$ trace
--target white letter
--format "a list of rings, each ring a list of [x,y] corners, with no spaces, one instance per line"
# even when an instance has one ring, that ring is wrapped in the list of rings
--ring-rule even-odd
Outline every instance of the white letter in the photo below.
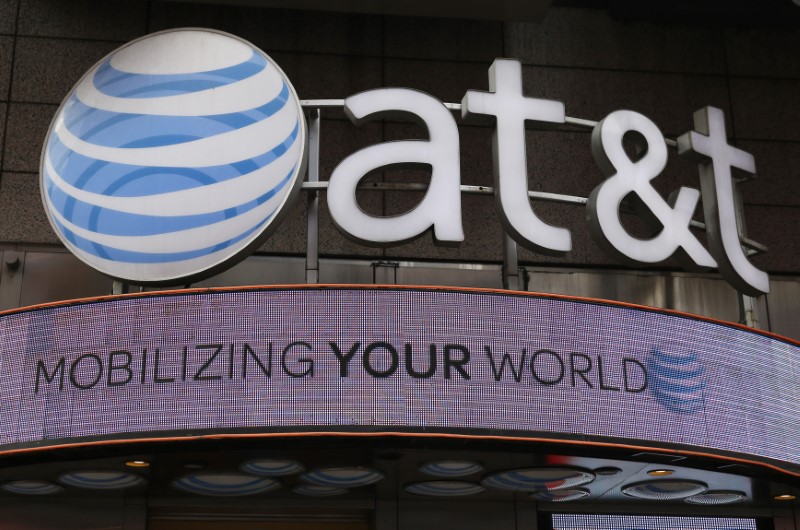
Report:
[[[525,141],[525,120],[540,124],[563,124],[565,120],[564,103],[559,101],[524,97],[522,90],[521,64],[516,60],[496,59],[489,70],[489,92],[468,90],[462,101],[462,116],[466,118],[473,114],[490,115],[496,118],[493,140],[495,197],[497,201],[500,217],[506,231],[519,243],[537,252],[553,255],[562,254],[571,251],[571,237],[567,229],[550,225],[538,218],[532,208],[528,194],[528,178]]]
[[[430,140],[408,140],[382,143],[362,149],[344,159],[334,170],[330,178],[327,194],[328,206],[335,225],[346,235],[363,244],[377,246],[397,244],[413,239],[433,227],[434,242],[458,243],[464,240],[461,220],[459,139],[457,126],[451,114],[439,100],[420,91],[400,88],[384,88],[367,91],[347,98],[344,104],[345,113],[357,125],[384,115],[401,112],[410,113],[428,129]],[[385,217],[368,215],[357,205],[356,188],[363,176],[379,168],[422,163],[431,167],[431,178],[425,198],[412,210],[399,216]]]
[[[690,231],[689,224],[700,197],[698,190],[686,187],[671,195],[668,203],[649,182],[662,172],[667,162],[667,148],[663,137],[657,126],[645,116],[629,110],[620,110],[611,113],[595,126],[592,135],[592,153],[601,170],[608,178],[593,190],[587,204],[590,233],[601,247],[621,260],[636,263],[658,263],[676,254],[687,266],[695,265],[705,268],[716,267],[715,260]],[[635,193],[645,208],[643,219],[661,232],[649,239],[640,239],[629,234],[621,222],[619,210],[623,199],[630,193]],[[623,146],[623,137],[630,131],[639,133],[645,144],[637,146],[644,155],[636,161],[630,159]]]
[[[678,138],[678,153],[698,160],[707,237],[711,251],[718,262],[720,273],[739,291],[752,296],[769,293],[769,279],[767,274],[753,266],[747,258],[740,243],[731,167],[738,168],[755,175],[755,164],[753,156],[727,143],[723,111],[714,107],[706,107],[694,113],[695,131],[688,132]]]

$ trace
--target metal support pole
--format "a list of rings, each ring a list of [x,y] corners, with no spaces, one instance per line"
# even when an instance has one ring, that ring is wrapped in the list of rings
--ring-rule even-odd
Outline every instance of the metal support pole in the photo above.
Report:
[[[517,243],[507,234],[504,234],[503,243],[503,253],[504,257],[502,270],[503,276],[503,288],[516,291],[521,290],[521,285],[519,272]]]
[[[307,230],[306,275],[306,284],[319,284],[319,191],[310,191],[308,195]],[[310,110],[310,117],[308,142],[309,146],[308,173],[307,182],[319,182],[319,158],[321,114],[320,108]]]
[[[112,285],[112,294],[126,294],[130,292],[130,285],[121,281],[115,280]]]
[[[15,251],[10,250],[1,253],[3,265],[0,271],[0,310],[15,308],[20,306],[22,290],[22,283],[25,266],[25,262],[26,256],[25,252]]]
[[[399,262],[383,261],[372,262],[371,266],[373,271],[373,284],[380,284],[393,285],[397,283],[397,270],[399,266]]]
[[[746,295],[742,292],[738,292],[739,308],[739,323],[756,329],[760,329],[760,325],[758,311],[757,298]],[[740,240],[746,239],[747,233],[744,214],[744,202],[737,182],[735,181],[733,185],[734,197],[736,208],[736,219],[738,232]]]

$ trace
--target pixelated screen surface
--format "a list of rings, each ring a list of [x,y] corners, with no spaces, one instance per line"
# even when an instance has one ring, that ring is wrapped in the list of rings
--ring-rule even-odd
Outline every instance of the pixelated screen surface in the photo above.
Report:
[[[609,515],[589,515],[553,514],[553,530],[560,530],[757,530],[756,520],[751,518],[695,517],[649,516]]]
[[[539,296],[463,290],[328,287],[187,292],[119,298],[28,310],[0,316],[0,420],[0,450],[116,438],[134,439],[166,435],[186,436],[209,432],[372,431],[439,431],[623,442],[740,454],[795,469],[800,463],[800,348],[792,342],[718,323],[618,305]]]

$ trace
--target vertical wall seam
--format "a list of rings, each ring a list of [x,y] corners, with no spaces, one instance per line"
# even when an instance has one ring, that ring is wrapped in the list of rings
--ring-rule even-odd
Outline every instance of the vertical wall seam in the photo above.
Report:
[[[0,175],[6,167],[6,145],[9,134],[8,128],[9,118],[11,110],[11,99],[14,77],[16,50],[19,28],[19,23],[22,0],[18,0],[15,16],[12,40],[11,59],[9,67],[9,77],[8,86],[6,94],[6,110],[3,122],[3,134],[2,145],[0,145]],[[2,184],[2,180],[0,177],[0,187]]]
[[[734,117],[735,113],[731,85],[731,75],[728,57],[728,49],[726,41],[726,30],[724,26],[720,26],[720,37],[723,54],[723,69],[730,113],[729,120],[730,118],[731,129],[733,137],[732,141],[733,145],[737,145],[738,135]]]

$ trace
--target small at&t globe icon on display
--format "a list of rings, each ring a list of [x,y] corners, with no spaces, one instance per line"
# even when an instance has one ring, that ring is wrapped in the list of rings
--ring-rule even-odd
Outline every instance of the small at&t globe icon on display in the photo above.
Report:
[[[306,125],[300,103],[290,82],[274,61],[256,47],[232,35],[205,29],[176,29],[145,36],[112,52],[87,72],[65,99],[52,122],[43,149],[40,168],[42,197],[50,223],[67,248],[90,266],[109,275],[132,283],[151,284],[179,283],[210,276],[243,258],[267,237],[298,192],[305,169]]]

